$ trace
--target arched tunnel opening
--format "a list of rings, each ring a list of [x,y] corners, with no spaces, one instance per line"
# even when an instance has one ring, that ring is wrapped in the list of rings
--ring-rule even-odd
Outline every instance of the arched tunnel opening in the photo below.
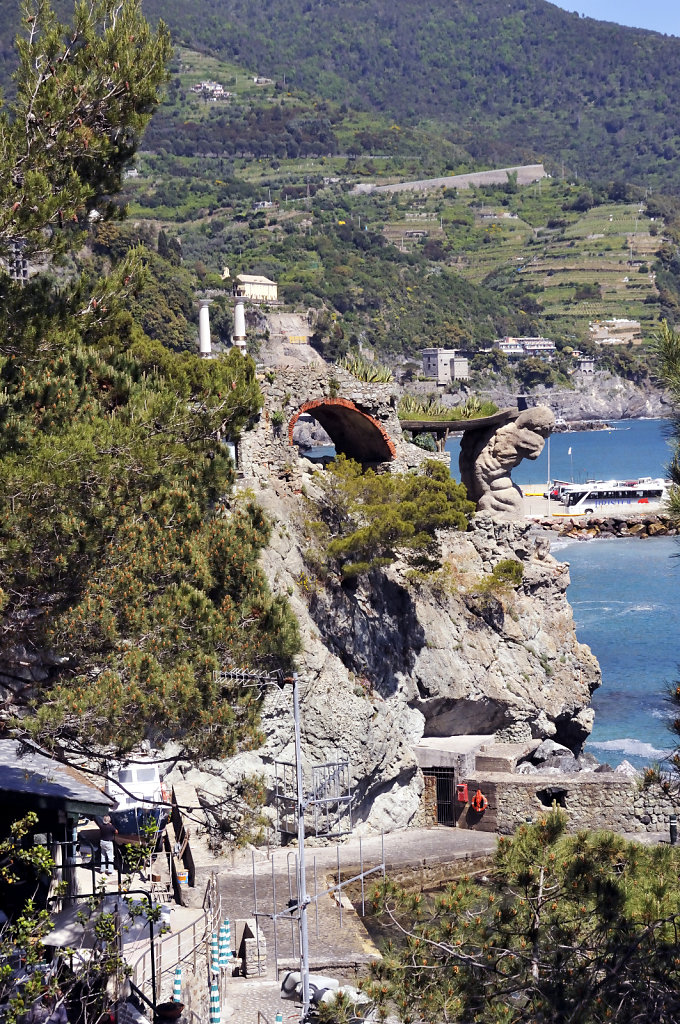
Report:
[[[375,418],[357,408],[352,401],[340,398],[328,398],[306,402],[291,419],[288,428],[289,442],[294,445],[294,434],[297,421],[302,414],[309,414],[319,423],[331,440],[337,452],[362,463],[378,463],[392,460],[396,453],[395,445],[385,430]]]

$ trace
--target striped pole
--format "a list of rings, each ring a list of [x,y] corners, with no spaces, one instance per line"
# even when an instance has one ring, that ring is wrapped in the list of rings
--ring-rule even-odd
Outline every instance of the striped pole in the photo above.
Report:
[[[231,952],[231,929],[229,920],[224,920],[223,925],[225,930],[226,938],[227,955],[230,956]]]
[[[182,970],[181,966],[177,965],[175,971],[173,987],[173,1002],[181,1002],[182,978]]]
[[[210,1024],[221,1024],[221,1015],[220,1006],[219,991],[217,983],[213,982],[211,985],[210,994],[210,1001],[209,1016]]]
[[[229,951],[227,943],[227,934],[225,925],[223,923],[220,927],[219,936],[219,967],[226,967],[229,961]]]
[[[213,932],[211,938],[210,963],[212,973],[219,973],[219,955],[218,936],[217,932]]]
[[[283,1024],[283,1015],[280,1011],[276,1013],[275,1020],[275,1024]]]

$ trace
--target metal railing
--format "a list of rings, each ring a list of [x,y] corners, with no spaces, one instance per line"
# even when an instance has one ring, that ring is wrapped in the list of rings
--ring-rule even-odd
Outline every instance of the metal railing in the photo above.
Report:
[[[222,908],[221,897],[212,878],[207,887],[201,917],[186,925],[177,932],[160,935],[153,940],[153,953],[149,945],[134,962],[130,963],[131,973],[130,979],[136,989],[145,994],[147,989],[152,986],[153,974],[152,961],[155,965],[155,975],[156,991],[153,995],[152,1002],[159,998],[164,976],[173,975],[177,965],[192,961],[192,970],[196,971],[199,952],[204,946],[206,954],[212,932],[218,929],[221,918]]]

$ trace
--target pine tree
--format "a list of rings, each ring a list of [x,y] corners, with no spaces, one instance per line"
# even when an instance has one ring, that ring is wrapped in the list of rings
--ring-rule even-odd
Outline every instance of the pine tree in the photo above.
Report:
[[[452,479],[447,468],[435,460],[425,461],[422,474],[377,474],[370,470],[364,472],[358,463],[340,456],[332,467],[327,492],[326,516],[334,533],[340,533],[328,544],[328,557],[339,560],[344,576],[354,576],[391,563],[396,557],[397,549],[405,550],[417,559],[425,558],[436,551],[436,531],[440,529],[467,529],[469,516],[474,512],[474,504],[467,500],[465,488]]]
[[[385,1013],[394,1006],[401,1021],[462,1021],[480,1024],[600,1024],[627,1021],[670,1024],[680,1015],[680,961],[677,938],[680,921],[680,851],[668,846],[647,848],[610,833],[566,833],[566,815],[554,809],[535,825],[521,827],[513,838],[500,840],[490,881],[482,883],[469,877],[449,886],[432,901],[422,894],[408,895],[394,888],[375,893],[375,909],[387,914],[396,937],[373,968],[369,990]]]
[[[146,335],[127,310],[141,281],[155,271],[147,250],[122,248],[118,262],[102,279],[70,271],[57,289],[49,276],[39,273],[23,287],[0,275],[0,604],[6,678],[16,663],[15,702],[25,706],[16,728],[67,751],[91,750],[94,744],[123,752],[142,739],[181,738],[187,750],[218,754],[258,740],[256,701],[247,695],[220,693],[212,673],[230,662],[267,668],[287,667],[299,644],[297,625],[284,600],[272,596],[257,561],[270,529],[253,500],[230,498],[234,470],[224,441],[236,439],[262,405],[253,362],[236,351],[206,363],[194,353],[173,351]],[[0,113],[0,245],[21,234],[27,254],[47,253],[50,259],[81,244],[80,224],[94,204],[106,219],[123,169],[158,98],[170,45],[163,25],[152,34],[135,0],[77,5],[72,29],[59,25],[47,3],[26,7],[16,104]],[[39,660],[45,677],[28,687],[19,663],[27,657]]]

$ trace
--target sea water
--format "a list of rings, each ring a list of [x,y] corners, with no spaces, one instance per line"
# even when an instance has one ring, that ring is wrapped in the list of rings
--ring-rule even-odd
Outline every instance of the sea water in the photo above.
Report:
[[[587,748],[600,760],[616,765],[626,758],[637,768],[664,758],[675,741],[668,728],[673,712],[665,697],[670,686],[679,677],[680,645],[680,539],[667,537],[648,539],[599,539],[553,546],[555,558],[569,562],[571,582],[566,595],[573,609],[578,640],[589,645],[599,661],[602,672],[602,686],[592,695],[595,723]]]
[[[608,429],[559,433],[551,436],[538,459],[534,461],[524,460],[512,473],[512,479],[520,485],[555,480],[581,482],[591,479],[631,479],[639,476],[662,477],[667,475],[667,466],[671,457],[669,442],[673,427],[668,420],[631,420],[614,422]],[[459,480],[458,458],[460,449],[460,439],[450,438],[445,447],[451,454],[451,473]]]
[[[641,541],[630,538],[569,542],[557,539],[551,543],[554,557],[569,562],[571,583],[566,594],[573,609],[578,640],[589,645],[601,665],[603,684],[592,696],[596,722],[587,747],[601,760],[615,766],[625,759],[639,768],[664,758],[676,741],[667,726],[674,714],[666,699],[667,689],[680,675],[680,538],[655,538]],[[555,434],[550,440],[550,468],[548,472],[548,445],[536,462],[524,462],[511,474],[518,484],[558,479],[580,481],[587,479],[628,479],[640,476],[666,476],[670,453],[671,423],[666,420],[617,421],[610,430]],[[452,456],[452,474],[458,479],[458,443],[453,439],[446,445]]]
[[[673,538],[634,539],[628,538],[553,543],[553,555],[570,563],[571,584],[566,595],[573,609],[578,639],[591,647],[601,666],[603,683],[591,699],[596,721],[586,749],[613,766],[626,759],[639,768],[664,758],[675,743],[668,726],[674,714],[666,698],[670,685],[679,677],[680,645],[680,540]],[[551,440],[551,476],[561,479],[664,477],[670,454],[671,423],[661,420],[617,422],[614,430],[557,434]],[[547,451],[535,465],[523,463],[515,475],[520,483],[541,479],[541,468],[547,472]]]

